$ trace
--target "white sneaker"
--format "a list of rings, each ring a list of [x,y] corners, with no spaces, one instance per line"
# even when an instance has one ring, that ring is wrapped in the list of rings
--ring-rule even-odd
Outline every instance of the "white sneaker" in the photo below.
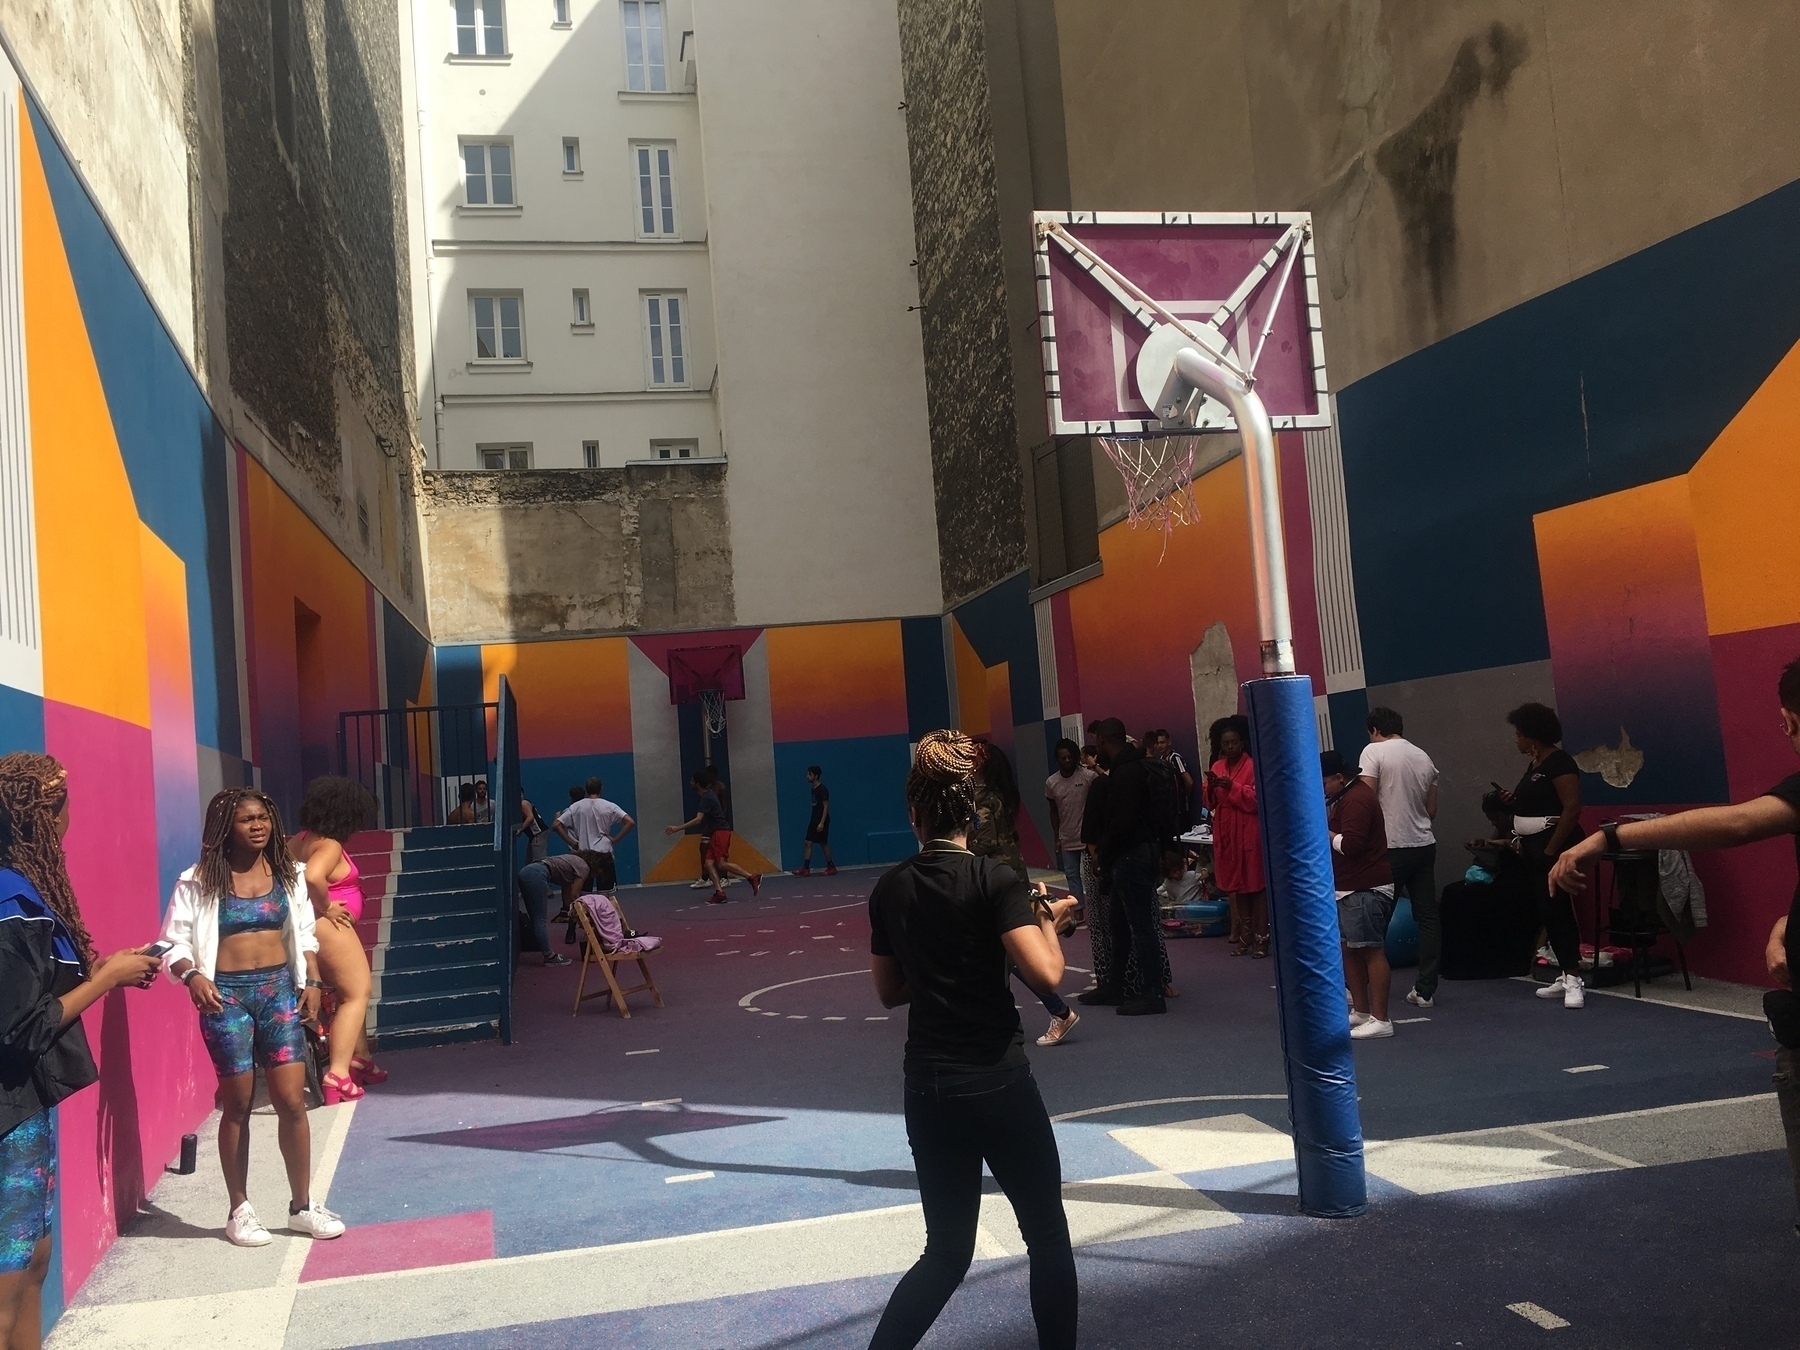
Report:
[[[1363,1040],[1377,1038],[1391,1037],[1395,1034],[1392,1022],[1376,1019],[1370,1016],[1366,1022],[1353,1028],[1350,1034],[1352,1039]]]
[[[1374,1020],[1371,1015],[1352,1009],[1349,1014],[1349,1026],[1354,1029]]]
[[[228,1219],[225,1232],[229,1241],[235,1245],[246,1247],[259,1247],[267,1245],[272,1241],[272,1236],[260,1222],[250,1202],[246,1200],[233,1210]]]
[[[1421,995],[1416,987],[1406,994],[1405,1001],[1420,1008],[1427,1009],[1434,1007],[1434,999]]]
[[[1037,1038],[1036,1044],[1041,1047],[1052,1047],[1064,1042],[1080,1018],[1075,1008],[1069,1008],[1066,1016],[1053,1018],[1045,1034]]]
[[[331,1239],[340,1236],[345,1230],[346,1225],[338,1216],[326,1209],[320,1201],[313,1199],[306,1209],[289,1215],[288,1225],[291,1230],[318,1239]]]
[[[1547,944],[1538,949],[1535,959],[1547,963],[1553,963],[1556,959],[1553,949]]]
[[[1566,977],[1563,993],[1563,1006],[1567,1009],[1579,1009],[1585,1006],[1584,982],[1578,977]]]
[[[1552,999],[1564,996],[1564,989],[1569,977],[1565,975],[1560,975],[1551,981],[1539,987],[1535,992],[1537,997],[1544,999]]]
[[[712,883],[709,879],[702,877],[690,883],[689,889],[712,889]]]

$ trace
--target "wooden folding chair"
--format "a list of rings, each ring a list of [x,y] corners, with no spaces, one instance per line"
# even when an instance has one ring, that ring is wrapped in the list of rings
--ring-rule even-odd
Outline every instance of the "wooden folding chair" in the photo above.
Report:
[[[587,999],[611,997],[617,1010],[624,1019],[632,1015],[626,1003],[626,995],[643,991],[650,991],[658,1008],[666,1006],[648,968],[645,955],[640,953],[609,953],[604,951],[599,933],[584,905],[578,902],[572,907],[585,938],[581,972],[577,995],[572,1013],[578,1015],[581,1003]],[[614,966],[624,961],[635,961],[643,977],[643,982],[629,987],[621,987],[614,973]],[[582,993],[590,964],[598,964],[607,986],[591,994]],[[621,908],[613,897],[602,894],[602,898],[612,905],[619,916],[622,928],[629,930]]]

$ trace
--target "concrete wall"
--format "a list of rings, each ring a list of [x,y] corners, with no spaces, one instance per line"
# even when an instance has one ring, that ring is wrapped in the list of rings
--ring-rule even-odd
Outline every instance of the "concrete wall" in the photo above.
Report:
[[[733,621],[731,552],[724,465],[672,463],[590,471],[427,472],[424,521],[433,545],[429,581],[433,639],[439,643],[484,643],[593,633],[719,626]]]
[[[930,448],[914,284],[899,35],[892,6],[803,0],[696,0],[700,53],[699,98],[707,183],[725,451],[733,463],[728,482],[739,620],[759,624],[901,615],[934,610],[942,603],[933,516]]]
[[[1566,5],[1450,0],[1386,5],[1352,2],[1283,7],[1237,0],[1056,0],[1073,205],[1091,209],[1309,209],[1315,214],[1329,370],[1337,389],[1420,347],[1730,209],[1800,175],[1800,89],[1790,76],[1800,37],[1800,8],[1725,0]]]

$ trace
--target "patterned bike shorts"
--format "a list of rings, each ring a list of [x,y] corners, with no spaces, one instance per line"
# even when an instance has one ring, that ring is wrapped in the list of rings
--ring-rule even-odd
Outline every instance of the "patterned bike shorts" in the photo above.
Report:
[[[54,1132],[48,1110],[22,1121],[0,1139],[0,1275],[16,1274],[26,1269],[36,1244],[50,1233],[52,1203],[56,1182]]]
[[[258,1063],[265,1068],[306,1061],[306,1042],[290,967],[284,965],[245,971],[216,973],[213,980],[224,1006],[220,1012],[200,1014],[200,1030],[218,1076],[223,1079],[250,1072]]]

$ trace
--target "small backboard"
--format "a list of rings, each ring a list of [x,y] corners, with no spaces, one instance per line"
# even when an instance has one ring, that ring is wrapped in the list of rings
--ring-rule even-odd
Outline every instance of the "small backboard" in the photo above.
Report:
[[[1152,407],[1162,391],[1139,389],[1139,355],[1154,329],[1195,331],[1251,374],[1276,431],[1331,425],[1310,214],[1302,212],[1194,213],[1184,212],[1036,212],[1034,238],[1045,393],[1053,435],[1147,436],[1171,429]],[[1207,398],[1184,419],[1194,432],[1235,430],[1227,407]]]

